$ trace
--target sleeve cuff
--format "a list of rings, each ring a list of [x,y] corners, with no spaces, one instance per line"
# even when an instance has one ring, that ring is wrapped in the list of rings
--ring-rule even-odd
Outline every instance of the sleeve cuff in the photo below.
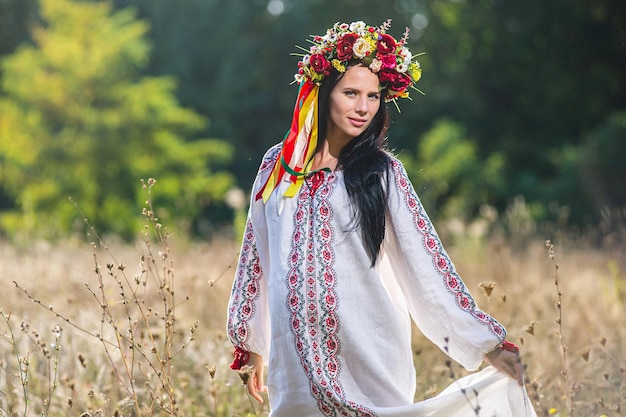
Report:
[[[238,347],[235,347],[234,352],[234,359],[230,366],[230,368],[234,370],[238,370],[242,368],[248,361],[250,356],[248,351],[246,351]]]

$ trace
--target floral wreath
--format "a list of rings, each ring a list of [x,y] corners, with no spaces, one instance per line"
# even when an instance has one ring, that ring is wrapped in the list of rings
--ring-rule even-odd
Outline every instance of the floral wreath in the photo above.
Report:
[[[306,176],[312,173],[311,168],[318,141],[318,106],[319,88],[325,76],[329,76],[332,67],[343,74],[350,63],[356,61],[368,66],[379,78],[379,82],[385,91],[385,101],[393,101],[398,109],[396,98],[409,98],[409,86],[421,93],[414,85],[421,78],[421,67],[414,57],[405,45],[408,39],[408,27],[399,42],[385,32],[391,27],[391,20],[387,20],[381,27],[376,28],[359,21],[350,24],[337,23],[322,36],[312,36],[312,45],[309,49],[301,48],[304,53],[294,80],[300,85],[290,128],[286,134],[278,157],[274,164],[266,181],[256,195],[256,199],[262,199],[266,203],[274,191],[280,187],[282,198],[293,198],[300,189]],[[278,203],[280,212],[283,203]]]
[[[298,64],[299,69],[294,78],[300,85],[303,81],[310,80],[319,86],[325,76],[330,75],[331,67],[342,73],[345,72],[350,61],[359,61],[366,65],[378,76],[380,84],[386,88],[386,101],[391,101],[397,98],[409,98],[408,88],[413,87],[417,92],[422,92],[413,86],[421,78],[421,67],[415,58],[420,55],[413,56],[405,44],[408,39],[409,31],[408,27],[399,42],[386,32],[391,26],[391,18],[378,28],[365,24],[362,20],[350,23],[335,23],[333,27],[327,30],[326,35],[312,35],[312,46],[308,49],[298,47],[306,53]]]

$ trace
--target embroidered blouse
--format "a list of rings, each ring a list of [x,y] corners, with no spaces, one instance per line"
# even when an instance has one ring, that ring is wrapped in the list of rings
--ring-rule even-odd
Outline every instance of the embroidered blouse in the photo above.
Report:
[[[463,384],[479,384],[482,395],[500,384],[493,403],[502,403],[502,392],[513,390],[521,401],[527,401],[525,394],[511,379],[490,368],[455,385],[456,394],[443,401],[439,398],[413,404],[416,382],[411,345],[411,319],[423,334],[468,370],[479,368],[484,356],[504,340],[506,332],[501,324],[478,308],[470,293],[457,273],[400,162],[392,157],[387,183],[388,207],[385,238],[377,264],[373,268],[356,227],[341,171],[319,172],[310,176],[295,197],[287,198],[277,189],[266,203],[254,197],[264,182],[280,151],[280,144],[269,150],[264,157],[252,190],[252,199],[228,309],[227,332],[232,343],[240,351],[256,352],[268,366],[268,392],[272,416],[387,416],[474,415],[446,412],[442,414],[420,414],[430,409],[440,412],[448,407],[467,407],[467,397],[460,394]],[[495,408],[501,416],[528,414],[506,414]],[[490,405],[481,403],[483,410]]]

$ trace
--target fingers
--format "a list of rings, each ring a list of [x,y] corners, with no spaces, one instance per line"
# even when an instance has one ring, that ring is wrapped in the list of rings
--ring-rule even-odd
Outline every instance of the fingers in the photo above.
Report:
[[[255,378],[251,378],[249,382],[248,381],[247,389],[250,396],[260,403],[264,402],[263,398],[260,396],[258,388],[255,381]]]
[[[263,403],[264,401],[259,392],[264,392],[268,389],[263,385],[263,367],[258,367],[254,366],[254,373],[250,377],[247,383],[247,389],[250,396],[260,403]]]
[[[505,367],[505,372],[518,382],[520,386],[524,386],[524,370],[518,352],[503,352],[503,356]]]
[[[259,355],[253,352],[249,352],[249,356],[246,363],[248,378],[244,380],[248,394],[253,398],[260,403],[264,403],[263,399],[259,393],[267,391],[267,387],[263,386],[264,376],[264,367],[263,358]]]
[[[515,373],[517,381],[520,386],[524,386],[524,371],[522,363],[519,357],[518,357],[514,365]]]
[[[491,366],[508,375],[513,379],[517,381],[520,386],[523,386],[524,380],[524,369],[517,352],[502,350],[496,350],[488,354],[485,359]]]

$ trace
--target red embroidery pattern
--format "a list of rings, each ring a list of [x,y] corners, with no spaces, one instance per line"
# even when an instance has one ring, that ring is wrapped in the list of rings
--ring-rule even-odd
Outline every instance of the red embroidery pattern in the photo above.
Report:
[[[282,142],[275,145],[268,150],[264,156],[260,167],[258,173],[265,173],[273,168],[282,148]],[[268,178],[263,178],[263,181],[260,182],[263,183]]]
[[[236,276],[231,295],[227,325],[229,337],[236,348],[242,351],[249,351],[250,328],[249,321],[254,316],[256,309],[256,301],[260,294],[260,282],[262,271],[255,241],[255,236],[251,219],[247,220]],[[282,146],[282,141],[268,150],[264,156],[257,175],[259,176],[270,171],[278,157]]]
[[[333,213],[329,198],[336,184],[336,176],[328,173],[326,182],[319,174],[313,192],[303,186],[298,196],[297,208],[294,218],[294,230],[287,277],[288,293],[287,303],[291,314],[291,328],[302,367],[309,381],[312,395],[316,398],[318,407],[324,416],[374,417],[374,412],[353,402],[346,400],[344,391],[339,379],[341,367],[338,357],[341,347],[337,334],[340,325],[336,312],[338,301],[336,291],[336,274],[333,267],[335,256],[332,246],[334,232],[330,222]]]
[[[503,326],[490,316],[478,309],[471,295],[461,280],[452,263],[445,251],[421,203],[409,181],[403,166],[396,160],[392,160],[392,165],[395,175],[396,184],[404,198],[405,202],[413,217],[414,225],[423,238],[423,244],[425,248],[432,257],[433,264],[443,279],[444,284],[449,292],[455,297],[456,304],[463,310],[470,314],[478,321],[488,327],[492,334],[504,340],[506,332]]]
[[[260,294],[259,289],[260,285],[259,281],[262,275],[260,262],[255,243],[255,237],[251,221],[248,220],[246,227],[234,285],[232,290],[228,318],[228,327],[229,337],[235,346],[245,351],[251,350],[248,341],[250,337],[250,327],[249,322],[256,312],[255,303]]]

